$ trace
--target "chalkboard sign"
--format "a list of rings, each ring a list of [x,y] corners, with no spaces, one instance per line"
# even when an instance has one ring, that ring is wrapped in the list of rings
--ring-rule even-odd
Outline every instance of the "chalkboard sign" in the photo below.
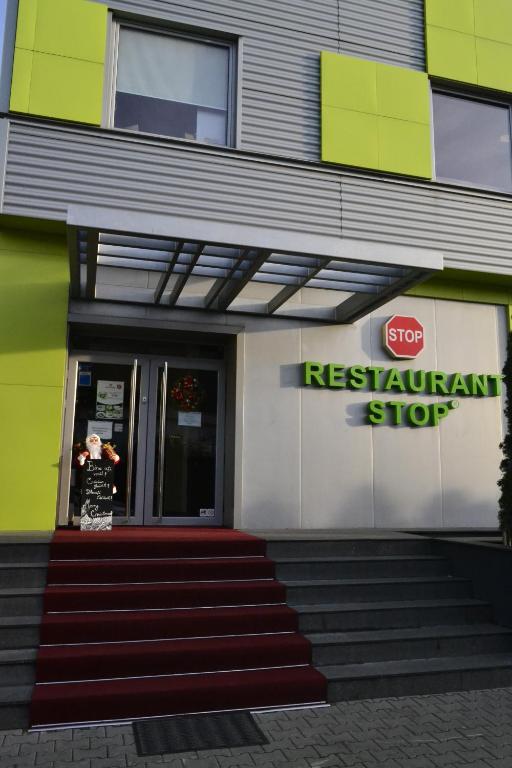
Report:
[[[83,473],[82,490],[80,510],[81,514],[81,521],[80,526],[81,530],[112,530],[112,512],[114,469],[114,463],[109,460],[100,459],[96,460],[87,459],[83,467]]]

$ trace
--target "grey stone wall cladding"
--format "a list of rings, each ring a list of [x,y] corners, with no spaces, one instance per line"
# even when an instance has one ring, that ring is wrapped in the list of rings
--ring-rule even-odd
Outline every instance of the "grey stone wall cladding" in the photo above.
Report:
[[[512,274],[512,202],[502,195],[454,188],[435,183],[407,180],[320,164],[319,51],[339,51],[420,70],[424,69],[423,0],[257,0],[108,0],[109,7],[132,17],[239,36],[242,40],[241,63],[240,143],[236,150],[73,126],[11,120],[1,212],[9,214],[63,220],[69,203],[96,204],[112,207],[247,224],[444,250],[447,267]]]

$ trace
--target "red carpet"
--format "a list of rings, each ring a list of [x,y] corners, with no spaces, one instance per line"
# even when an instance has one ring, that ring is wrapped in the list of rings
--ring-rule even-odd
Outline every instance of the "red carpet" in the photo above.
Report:
[[[220,529],[124,528],[105,533],[57,531],[52,542],[37,668],[31,712],[33,726],[56,725],[228,709],[280,706],[326,701],[326,679],[312,668],[310,643],[297,633],[297,614],[286,606],[286,588],[274,579],[274,564],[265,555],[265,542],[241,532]]]

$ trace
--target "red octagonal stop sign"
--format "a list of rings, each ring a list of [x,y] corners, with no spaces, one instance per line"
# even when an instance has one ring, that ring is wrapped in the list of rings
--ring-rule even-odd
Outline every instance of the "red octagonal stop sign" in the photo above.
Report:
[[[393,357],[405,359],[415,358],[421,353],[424,348],[424,326],[414,317],[408,316],[394,315],[385,323],[383,331],[384,335],[384,346]]]

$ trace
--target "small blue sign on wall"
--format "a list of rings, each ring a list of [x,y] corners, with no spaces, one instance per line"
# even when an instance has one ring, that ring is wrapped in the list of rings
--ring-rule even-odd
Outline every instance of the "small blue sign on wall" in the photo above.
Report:
[[[79,370],[78,377],[78,386],[83,387],[92,387],[92,371],[88,370]]]

